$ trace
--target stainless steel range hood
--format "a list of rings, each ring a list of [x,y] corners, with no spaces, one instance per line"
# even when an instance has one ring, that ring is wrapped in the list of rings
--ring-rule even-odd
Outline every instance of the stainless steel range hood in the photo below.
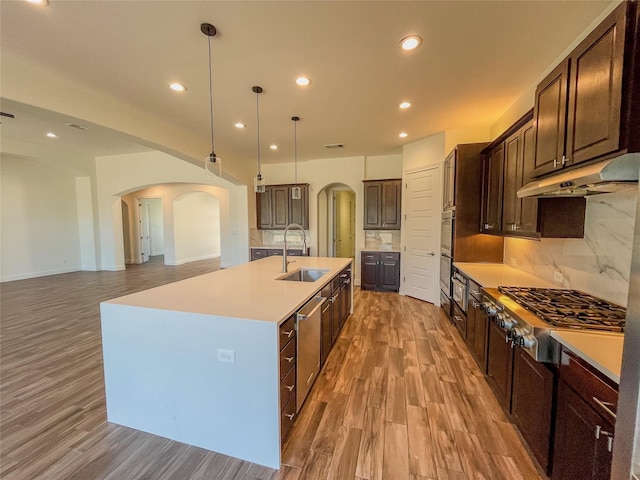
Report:
[[[518,190],[517,194],[518,198],[533,197],[581,197],[594,194],[614,192],[637,186],[640,170],[640,153],[631,153],[583,167],[567,170],[557,174],[528,183]]]

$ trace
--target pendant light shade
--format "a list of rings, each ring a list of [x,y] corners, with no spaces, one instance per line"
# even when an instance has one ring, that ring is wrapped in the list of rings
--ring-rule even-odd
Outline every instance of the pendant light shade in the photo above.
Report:
[[[263,92],[262,87],[258,86],[253,86],[252,90],[256,95],[256,107],[257,129],[257,158],[258,172],[255,178],[254,183],[254,189],[256,193],[264,193],[266,190],[266,186],[264,178],[261,173],[260,141],[260,124],[259,101],[259,94]]]
[[[292,199],[297,200],[301,200],[301,189],[298,185],[297,176],[297,123],[300,119],[297,115],[290,118],[294,123],[294,182],[295,186],[291,190]]]
[[[211,38],[217,34],[217,29],[212,25],[208,23],[201,23],[200,28],[202,33],[207,36],[208,42],[208,62],[209,84],[210,127],[211,145],[211,150],[205,159],[205,171],[208,176],[221,176],[222,160],[215,154],[214,143],[214,125],[213,102],[212,64],[211,57]]]

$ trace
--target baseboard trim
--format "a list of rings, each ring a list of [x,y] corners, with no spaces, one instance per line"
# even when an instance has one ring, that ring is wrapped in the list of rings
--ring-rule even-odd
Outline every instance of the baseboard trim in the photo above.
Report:
[[[75,267],[70,267],[59,269],[43,271],[35,272],[31,272],[22,274],[18,274],[3,276],[0,279],[0,283],[21,280],[61,274],[74,272],[82,270],[79,265]]]

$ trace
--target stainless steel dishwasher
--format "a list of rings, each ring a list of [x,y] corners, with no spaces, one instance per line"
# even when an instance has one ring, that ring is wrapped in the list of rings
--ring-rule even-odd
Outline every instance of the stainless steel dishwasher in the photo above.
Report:
[[[298,412],[300,410],[305,399],[318,374],[320,367],[321,320],[321,308],[326,299],[318,296],[307,302],[296,314],[297,346],[296,402]]]

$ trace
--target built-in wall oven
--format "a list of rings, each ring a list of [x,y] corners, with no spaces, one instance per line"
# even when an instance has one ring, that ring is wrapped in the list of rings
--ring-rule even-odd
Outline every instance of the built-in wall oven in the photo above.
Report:
[[[455,270],[451,277],[452,285],[452,297],[457,306],[461,309],[463,313],[467,314],[468,298],[468,279],[463,275],[456,271]]]
[[[454,210],[444,211],[442,215],[441,240],[440,284],[440,300],[441,306],[448,318],[451,318],[452,312],[452,306],[451,297],[452,293],[451,280],[452,266],[454,222]]]

